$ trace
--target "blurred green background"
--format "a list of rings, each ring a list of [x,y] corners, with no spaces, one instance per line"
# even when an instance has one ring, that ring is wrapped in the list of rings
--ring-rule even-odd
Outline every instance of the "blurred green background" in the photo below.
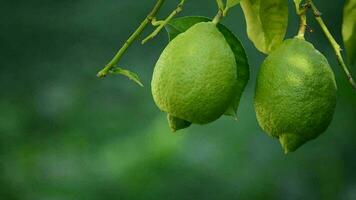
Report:
[[[112,75],[101,81],[95,77],[96,72],[109,61],[116,51],[146,15],[155,1],[104,0],[48,1],[34,0],[28,1],[6,0],[1,3],[0,59],[0,88],[2,92],[0,100],[0,199],[43,200],[156,199],[279,199],[283,200],[312,199],[339,199],[356,200],[356,93],[351,89],[336,63],[332,51],[317,25],[310,19],[314,33],[307,33],[307,39],[313,42],[317,48],[327,56],[335,72],[339,89],[337,107],[333,121],[327,132],[314,141],[309,142],[295,153],[284,155],[278,141],[268,137],[258,126],[253,108],[253,97],[256,75],[264,56],[256,50],[246,36],[244,19],[240,7],[234,8],[223,22],[240,38],[246,49],[251,65],[251,79],[243,96],[238,113],[238,122],[226,117],[205,126],[194,126],[175,134],[171,133],[166,122],[166,116],[157,109],[150,94],[150,80],[154,64],[168,40],[164,32],[144,46],[136,43],[123,58],[121,65],[139,73],[145,85],[143,89],[124,77]],[[333,34],[340,41],[343,1],[331,1],[315,0]],[[216,12],[215,1],[188,0],[182,15],[197,15],[214,16]],[[291,37],[297,32],[298,22],[290,0],[290,22],[287,36]],[[158,16],[164,17],[174,8],[178,1],[169,0]],[[351,70],[356,76],[356,65]]]

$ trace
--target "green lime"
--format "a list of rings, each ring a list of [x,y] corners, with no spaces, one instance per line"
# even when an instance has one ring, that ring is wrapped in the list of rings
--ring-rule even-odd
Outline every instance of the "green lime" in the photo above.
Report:
[[[286,153],[294,151],[304,143],[317,137],[326,130],[332,119],[336,103],[336,85],[334,75],[328,63],[327,59],[308,42],[303,39],[287,39],[281,46],[270,54],[262,64],[257,80],[254,103],[256,113],[258,121],[263,130],[273,137],[278,138]]]
[[[161,110],[169,114],[169,119],[180,119],[178,120],[169,120],[172,128],[185,127],[190,123],[205,124],[214,121],[224,114],[234,99],[237,86],[237,69],[234,55],[229,45],[222,34],[212,22],[203,22],[194,25],[185,32],[179,35],[169,43],[162,53],[155,67],[151,84],[154,101]]]

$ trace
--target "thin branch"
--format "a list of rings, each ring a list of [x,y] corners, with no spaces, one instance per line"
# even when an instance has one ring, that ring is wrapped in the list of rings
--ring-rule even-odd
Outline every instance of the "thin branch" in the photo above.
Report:
[[[155,17],[157,13],[165,1],[166,0],[157,0],[156,4],[152,10],[144,20],[142,21],[140,25],[128,39],[117,53],[113,58],[102,70],[97,73],[97,76],[101,78],[106,76],[112,68],[116,66],[124,54],[131,45],[141,34],[146,27]]]
[[[159,26],[149,35],[144,39],[142,40],[142,44],[144,44],[149,40],[155,37],[169,22],[172,19],[179,13],[183,10],[183,7],[186,0],[181,0],[181,1],[177,6],[177,8],[173,11],[172,12],[165,20],[161,21],[159,21]]]
[[[342,54],[341,55],[342,50],[340,46],[336,41],[328,29],[323,20],[321,17],[321,12],[319,11],[311,0],[308,0],[308,4],[309,3],[314,14],[316,20],[320,26],[329,42],[333,48],[337,58],[337,61],[344,71],[347,77],[349,82],[354,88],[356,91],[356,84],[350,72],[343,59]]]
[[[216,0],[216,2],[218,6],[219,10],[224,10],[225,8],[224,4],[222,0]]]

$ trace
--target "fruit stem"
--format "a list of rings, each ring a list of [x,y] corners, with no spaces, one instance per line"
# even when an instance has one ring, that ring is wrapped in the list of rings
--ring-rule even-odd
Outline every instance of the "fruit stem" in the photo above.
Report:
[[[303,40],[306,38],[304,37],[307,25],[307,22],[306,11],[311,7],[306,4],[300,5],[295,1],[296,12],[297,14],[300,18],[299,30],[297,35],[296,38],[303,39]]]
[[[218,24],[223,17],[223,10],[219,9],[218,13],[216,15],[213,19],[212,21],[215,25]]]
[[[166,0],[157,0],[157,1],[153,9],[141,23],[140,25],[128,39],[113,58],[102,70],[97,73],[97,77],[102,78],[106,76],[113,67],[115,67],[122,57],[127,50],[132,44],[141,34],[146,27],[155,17],[161,7],[165,1]]]
[[[356,91],[356,84],[353,78],[352,79],[352,75],[350,72],[343,59],[342,54],[341,55],[342,50],[340,46],[336,41],[328,29],[326,25],[321,17],[322,13],[319,11],[311,0],[308,0],[308,4],[309,4],[314,14],[314,16],[319,25],[323,31],[326,37],[334,50],[335,54],[337,58],[338,64],[341,66],[345,73],[347,77],[349,82],[353,87]]]
[[[226,15],[227,11],[227,9],[225,13],[224,10],[225,12],[225,6],[222,0],[216,0],[216,1],[218,8],[218,12],[215,17],[214,17],[212,21],[215,25],[219,23],[222,18]]]
[[[165,20],[161,21],[160,22],[158,27],[149,35],[143,40],[142,41],[141,43],[144,44],[149,40],[155,37],[169,22],[172,19],[179,13],[183,10],[183,7],[186,0],[181,0],[179,4],[178,4],[176,9],[171,12],[171,13]]]

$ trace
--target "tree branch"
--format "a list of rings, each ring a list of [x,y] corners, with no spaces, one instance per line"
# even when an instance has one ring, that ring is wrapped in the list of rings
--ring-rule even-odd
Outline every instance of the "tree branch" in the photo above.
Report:
[[[184,7],[185,0],[181,0],[181,1],[178,5],[176,9],[164,20],[163,21],[159,21],[159,26],[156,28],[154,32],[153,32],[143,40],[142,39],[142,44],[144,44],[149,40],[155,37],[169,22],[172,19],[179,13],[183,10],[183,5]]]
[[[141,34],[148,24],[152,21],[163,4],[165,0],[157,0],[156,4],[152,10],[144,20],[142,21],[140,25],[128,39],[117,53],[113,58],[102,70],[97,73],[97,77],[101,78],[106,76],[112,68],[116,66],[124,54],[131,45]]]
[[[321,17],[321,12],[319,11],[311,0],[308,0],[308,4],[309,3],[314,14],[316,20],[323,31],[326,37],[334,50],[334,52],[337,58],[337,60],[340,66],[341,66],[347,77],[349,82],[353,87],[356,91],[356,84],[353,78],[352,79],[352,75],[350,72],[343,59],[342,54],[341,55],[342,50],[340,46],[336,41],[328,29],[326,25]]]

